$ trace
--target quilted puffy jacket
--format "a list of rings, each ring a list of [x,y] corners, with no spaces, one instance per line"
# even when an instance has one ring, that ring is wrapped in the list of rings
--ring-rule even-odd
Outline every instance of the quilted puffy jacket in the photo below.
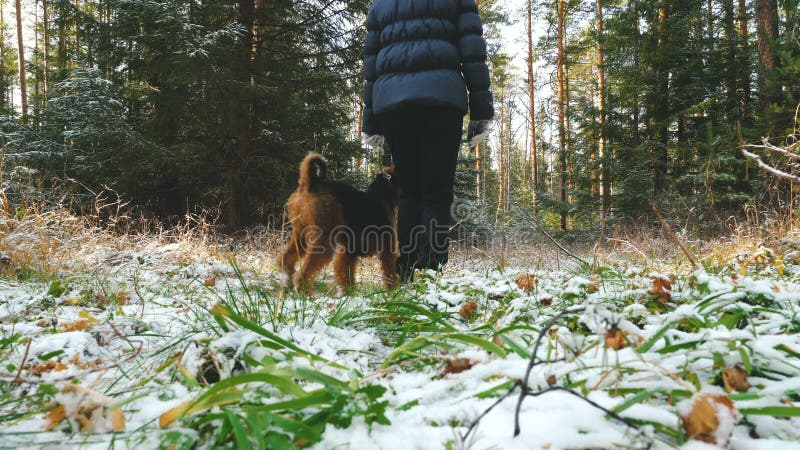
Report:
[[[368,14],[364,64],[365,70],[363,130],[366,135],[380,134],[373,116],[408,105],[451,106],[470,114],[470,120],[489,120],[494,114],[489,74],[486,62],[486,43],[482,36],[482,25],[475,0],[374,0]]]

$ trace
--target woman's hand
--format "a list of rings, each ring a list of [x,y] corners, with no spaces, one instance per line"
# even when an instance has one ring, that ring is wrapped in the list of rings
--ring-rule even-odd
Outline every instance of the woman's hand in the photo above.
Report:
[[[372,149],[380,153],[384,153],[385,143],[385,139],[383,135],[377,134],[371,135],[364,135],[362,141],[364,146],[368,148]]]
[[[467,139],[470,147],[474,147],[483,142],[487,138],[490,131],[491,120],[473,120],[469,122],[467,133]]]

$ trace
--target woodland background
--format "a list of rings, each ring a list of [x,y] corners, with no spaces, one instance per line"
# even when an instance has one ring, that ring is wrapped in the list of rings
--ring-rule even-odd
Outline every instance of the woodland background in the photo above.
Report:
[[[2,189],[11,204],[26,199],[68,204],[79,211],[96,209],[99,192],[113,192],[137,214],[175,223],[188,214],[211,211],[229,231],[255,226],[281,227],[284,202],[295,186],[298,161],[311,149],[327,155],[335,176],[363,186],[378,159],[360,145],[363,37],[368,0],[161,0],[24,0],[34,27],[22,27],[21,0],[0,2],[0,141],[2,145]],[[797,188],[794,182],[768,176],[741,155],[740,144],[768,141],[791,151],[796,145],[797,108],[800,103],[800,0],[528,0],[521,9],[498,0],[478,0],[490,49],[490,64],[497,117],[491,139],[475,149],[464,145],[458,175],[459,223],[464,230],[501,230],[530,227],[532,218],[542,219],[551,229],[584,231],[618,223],[656,223],[654,208],[689,232],[710,233],[742,220],[757,224],[767,217],[792,218]],[[792,174],[797,159],[771,151],[762,156],[772,165]],[[501,28],[517,22],[527,32],[511,43],[501,38]],[[524,71],[513,62],[523,58]]]

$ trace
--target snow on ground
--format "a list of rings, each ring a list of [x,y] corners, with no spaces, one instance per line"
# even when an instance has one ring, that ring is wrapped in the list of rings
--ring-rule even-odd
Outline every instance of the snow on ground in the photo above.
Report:
[[[329,273],[319,296],[310,299],[284,291],[265,258],[250,259],[245,272],[214,251],[184,258],[184,243],[157,244],[112,252],[87,248],[74,258],[83,262],[46,278],[10,276],[0,279],[0,447],[175,448],[234,446],[234,437],[258,446],[257,436],[289,435],[288,441],[268,441],[266,447],[310,445],[314,449],[354,449],[713,448],[717,446],[686,439],[678,406],[699,391],[727,395],[743,418],[730,424],[730,449],[800,449],[800,269],[766,262],[676,273],[612,266],[593,271],[545,270],[528,267],[470,270],[463,267],[439,275],[428,273],[412,284],[388,293],[367,282],[348,298],[328,297]],[[261,424],[248,415],[260,406],[283,418],[310,424],[324,405],[331,405],[318,442],[287,432],[291,427],[279,421]],[[194,411],[161,428],[159,417],[205,393],[221,393],[234,399]],[[519,390],[514,383],[524,378],[537,336],[544,336],[528,383],[533,394],[552,387],[567,388],[524,398],[520,410],[521,435],[513,437]],[[269,410],[271,404],[316,396],[337,389],[344,393],[342,405],[330,399],[293,408]],[[745,373],[748,388],[726,390],[725,368]],[[368,400],[358,389],[369,386],[386,387],[380,398]],[[121,408],[125,427],[112,433],[111,411]],[[524,291],[514,280],[521,273],[533,274],[535,285]],[[53,411],[63,404],[80,412],[56,421]],[[468,427],[512,388],[515,392],[494,406],[465,438]],[[223,383],[249,373],[262,376],[228,386]],[[585,400],[619,414],[627,423],[609,416]],[[80,392],[101,393],[90,406]],[[550,324],[550,320],[564,310],[580,310]],[[78,393],[66,395],[68,385],[80,386]],[[246,319],[246,324],[230,319],[227,313]],[[461,310],[474,301],[475,313]],[[456,369],[455,358],[467,363]]]

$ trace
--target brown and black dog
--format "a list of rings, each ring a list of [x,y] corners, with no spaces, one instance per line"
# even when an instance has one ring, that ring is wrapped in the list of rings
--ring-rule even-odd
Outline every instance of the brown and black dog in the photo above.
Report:
[[[384,287],[391,288],[397,284],[397,260],[398,254],[395,215],[399,191],[394,176],[394,167],[386,168],[376,175],[366,191],[359,191],[345,184],[327,179],[327,163],[320,154],[311,153],[301,162],[298,186],[287,202],[287,209],[293,233],[285,250],[278,258],[277,263],[298,292],[311,293],[311,284],[316,274],[334,258],[334,274],[341,293],[345,292],[354,284],[357,262],[360,257],[378,255],[381,264]],[[295,273],[295,264],[301,260],[301,269]]]

